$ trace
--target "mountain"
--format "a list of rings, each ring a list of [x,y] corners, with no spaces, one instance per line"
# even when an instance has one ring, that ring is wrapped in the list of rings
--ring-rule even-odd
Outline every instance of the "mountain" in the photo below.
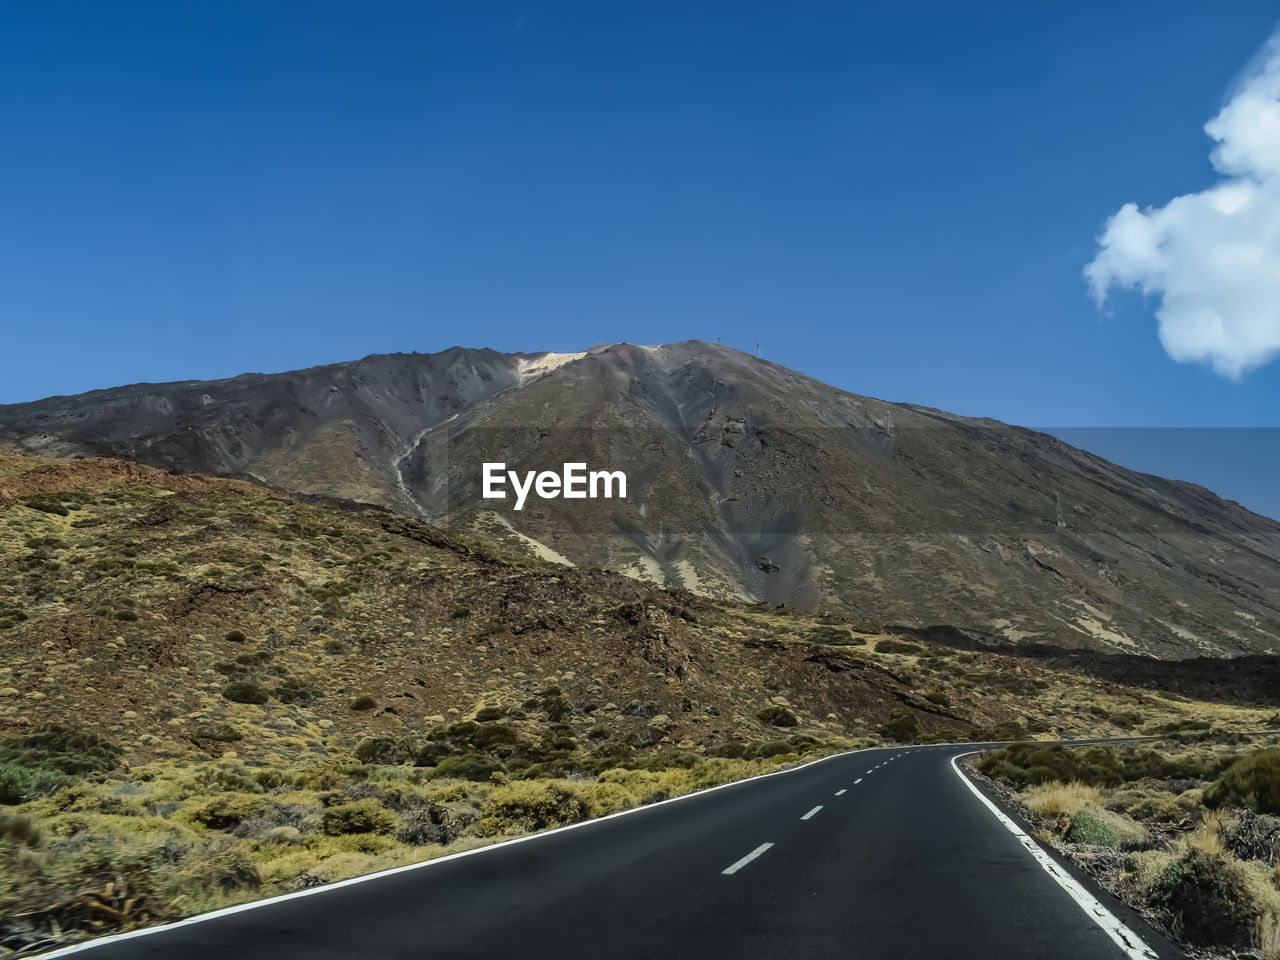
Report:
[[[1131,472],[1042,432],[854,395],[722,345],[690,342],[652,347],[616,344],[571,354],[511,354],[455,348],[434,355],[396,354],[275,375],[251,374],[220,381],[144,384],[0,407],[0,444],[55,457],[112,456],[168,470],[255,479],[284,490],[367,502],[566,563],[609,570],[714,597],[779,605],[912,628],[946,625],[971,644],[1034,644],[1175,658],[1276,652],[1280,647],[1280,525],[1194,485]],[[577,462],[627,475],[627,499],[567,499],[489,500],[481,498],[481,465],[499,461],[521,474]]]

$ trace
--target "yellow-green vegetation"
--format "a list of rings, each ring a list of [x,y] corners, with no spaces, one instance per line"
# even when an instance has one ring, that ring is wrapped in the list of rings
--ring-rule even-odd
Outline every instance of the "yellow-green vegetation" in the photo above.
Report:
[[[733,604],[657,588],[614,573],[559,566],[373,509],[302,502],[247,483],[174,475],[111,460],[53,461],[0,452],[0,802],[6,822],[0,847],[0,935],[21,939],[114,930],[393,865],[678,794],[854,744],[1112,735],[1148,725],[1255,729],[1270,711],[1178,697],[1047,666],[1027,658],[904,637],[868,621]]]
[[[1085,748],[1023,743],[983,756],[976,768],[1016,791],[1011,798],[1020,804],[1045,838],[1081,862],[1108,887],[1172,935],[1194,948],[1274,959],[1280,956],[1280,822],[1274,802],[1280,794],[1280,749],[1252,746],[1244,737],[1191,724],[1174,724],[1174,737],[1141,747],[1094,746]]]
[[[845,740],[788,747],[785,752],[755,760],[685,756],[650,762],[650,769],[608,768],[591,778],[509,780],[498,772],[483,780],[461,780],[412,764],[302,763],[288,769],[257,768],[227,758],[191,765],[152,763],[130,769],[62,776],[60,785],[43,785],[36,797],[0,809],[0,913],[8,940],[38,943],[52,935],[73,938],[146,924],[428,859],[481,844],[633,808],[709,786],[779,769],[799,759],[799,751],[814,754],[854,746]],[[18,743],[7,748],[38,767],[54,759],[53,769],[77,768],[84,751],[95,756],[106,747],[64,730],[38,733],[32,740],[66,748],[60,753]]]

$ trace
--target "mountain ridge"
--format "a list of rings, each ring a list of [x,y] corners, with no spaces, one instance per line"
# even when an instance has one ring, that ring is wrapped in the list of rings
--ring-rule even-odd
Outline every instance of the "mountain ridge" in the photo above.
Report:
[[[482,535],[519,549],[714,596],[844,613],[923,627],[941,623],[1010,641],[1171,657],[1275,653],[1280,644],[1280,524],[1196,485],[1131,471],[1038,430],[856,395],[724,345],[689,341],[664,345],[602,344],[577,353],[514,353],[458,346],[436,354],[382,354],[280,374],[246,374],[222,380],[141,384],[0,407],[0,445],[49,456],[116,456],[172,471],[250,477],[288,491],[366,502]],[[532,501],[519,513],[479,495],[479,465],[490,459],[527,471],[578,461],[627,471],[632,491],[623,501]]]

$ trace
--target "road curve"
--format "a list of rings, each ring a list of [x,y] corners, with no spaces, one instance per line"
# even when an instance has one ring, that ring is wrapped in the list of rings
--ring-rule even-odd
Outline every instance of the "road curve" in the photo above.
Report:
[[[1013,960],[1118,960],[1127,956],[1183,957],[1182,952],[1071,868],[1035,859],[1039,848],[1012,832],[955,770],[950,760],[976,747],[947,745],[874,749],[833,757],[801,768],[417,868],[213,915],[150,933],[60,950],[45,957],[84,953],[86,960],[225,960],[456,960],[602,958],[856,958],[860,960]],[[1124,933],[1141,941],[1129,951],[1050,871],[1076,877]]]

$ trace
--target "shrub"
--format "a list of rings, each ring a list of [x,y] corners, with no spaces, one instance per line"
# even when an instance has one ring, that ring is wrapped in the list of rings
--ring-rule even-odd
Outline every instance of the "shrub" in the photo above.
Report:
[[[1124,750],[1105,745],[1071,748],[1059,744],[1016,743],[1006,748],[986,753],[978,763],[978,769],[984,774],[1022,787],[1054,781],[1069,782],[1074,781],[1097,786],[1117,786],[1124,782],[1148,778],[1201,777],[1215,763],[1188,757],[1171,759],[1149,750]]]
[[[297,678],[289,677],[272,690],[272,694],[278,701],[288,704],[310,704],[320,697],[313,689]]]
[[[765,759],[785,755],[791,753],[793,749],[791,744],[783,740],[772,740],[752,743],[743,749],[742,756],[746,759]]]
[[[371,695],[363,694],[355,697],[349,702],[349,708],[355,711],[365,711],[373,709],[378,705],[376,701]]]
[[[49,794],[66,784],[70,777],[109,770],[117,766],[124,754],[121,749],[93,733],[55,724],[38,727],[29,734],[0,743],[0,803],[15,804]]]
[[[269,699],[269,694],[255,683],[244,681],[238,681],[228,684],[222,691],[223,697],[233,702],[247,704],[266,704]]]
[[[488,722],[497,720],[502,718],[505,714],[504,710],[498,706],[485,706],[478,711],[475,718],[479,722]]]
[[[882,737],[904,743],[913,741],[919,732],[918,721],[914,713],[903,708],[895,708],[890,714],[887,720],[878,727],[878,732]]]
[[[1086,785],[1077,781],[1069,783],[1052,782],[1030,788],[1020,798],[1028,810],[1037,815],[1050,818],[1073,814],[1090,806],[1096,807],[1101,805],[1101,795],[1098,788]]]
[[[905,655],[918,655],[924,652],[922,647],[913,643],[889,639],[878,641],[875,649],[877,653]]]
[[[982,739],[989,742],[1022,741],[1028,739],[1028,730],[1022,725],[1015,721],[1004,721],[981,733]]]
[[[321,825],[324,833],[331,836],[339,836],[348,834],[389,833],[395,829],[397,822],[394,814],[384,808],[377,800],[368,798],[331,807],[323,812]]]
[[[1280,813],[1280,748],[1256,751],[1235,759],[1204,792],[1204,804],[1210,808],[1231,807],[1247,807],[1262,813],[1275,815]]]
[[[63,516],[69,516],[69,511],[67,507],[49,495],[34,495],[22,498],[20,502],[32,509],[47,513]]]
[[[506,769],[502,763],[484,754],[470,753],[445,757],[435,764],[434,776],[455,778],[483,782],[491,779],[492,774],[504,772]]]
[[[29,817],[16,815],[10,815],[0,810],[0,839],[9,841],[14,844],[34,848],[39,846],[42,839],[40,831]]]
[[[246,635],[241,631],[237,629],[234,629],[227,632],[224,637],[225,641],[236,643],[242,643],[246,642]]]
[[[356,759],[363,764],[394,764],[406,762],[410,756],[409,748],[389,736],[367,737],[359,743],[355,750]]]
[[[257,814],[262,806],[263,802],[260,796],[238,793],[227,793],[214,798],[191,811],[191,818],[197,822],[214,829],[228,829]]]
[[[1192,850],[1188,855],[1168,865],[1157,880],[1152,891],[1152,901],[1179,919],[1183,937],[1192,945],[1246,949],[1251,946],[1257,915],[1253,908],[1247,881],[1239,863],[1230,861],[1218,855]]]
[[[222,742],[231,742],[243,739],[243,735],[234,727],[226,723],[213,723],[198,726],[192,735],[196,739],[204,739]]]
[[[402,816],[400,825],[395,838],[400,842],[415,846],[432,844],[447,845],[453,841],[467,824],[454,815],[445,807],[438,804],[429,804],[409,810]]]
[[[625,790],[615,783],[582,783],[554,780],[528,780],[497,787],[486,798],[476,830],[480,835],[489,836],[506,833],[524,833],[575,822],[628,808],[634,804]]]
[[[518,734],[516,728],[504,723],[489,723],[472,732],[470,736],[470,744],[478,750],[491,750],[496,746],[516,744],[518,740]],[[564,738],[555,738],[552,742],[555,749],[564,749],[554,746],[556,741]],[[576,742],[571,748],[576,748]]]
[[[1121,710],[1113,713],[1111,717],[1112,723],[1119,728],[1126,730],[1132,730],[1142,722],[1143,718],[1141,714],[1135,710]]]
[[[762,721],[781,727],[792,727],[798,725],[798,720],[794,712],[788,708],[780,705],[770,704],[759,710],[756,715]]]
[[[178,872],[179,882],[198,890],[215,890],[227,893],[242,890],[254,890],[261,886],[261,876],[248,851],[239,845],[227,845],[195,850],[182,859]]]
[[[1187,732],[1207,731],[1212,727],[1208,721],[1193,719],[1181,719],[1160,724],[1149,726],[1144,732],[1149,735],[1156,736],[1167,736]]]
[[[851,645],[860,646],[865,645],[867,641],[864,637],[855,637],[850,630],[832,626],[818,626],[811,631],[810,636],[813,641],[833,645]]]
[[[117,767],[123,755],[122,749],[93,733],[57,724],[39,726],[29,734],[0,743],[0,762],[9,761],[32,767],[40,767],[71,775],[106,771]]]
[[[331,638],[326,641],[323,648],[324,653],[331,655],[340,655],[346,651],[346,646],[339,640]]]
[[[1108,809],[1125,813],[1139,820],[1160,823],[1178,823],[1195,815],[1194,806],[1167,792],[1148,793],[1141,790],[1122,790],[1113,794],[1107,805]]]
[[[0,804],[12,805],[26,802],[51,793],[68,782],[67,777],[55,771],[44,769],[27,767],[16,763],[0,761]]]
[[[1127,842],[1134,842],[1145,838],[1146,833],[1143,828],[1119,814],[1095,808],[1084,808],[1071,815],[1063,838],[1071,843],[1117,848]]]
[[[971,739],[966,731],[952,727],[948,727],[925,733],[918,733],[915,738],[915,742],[919,744],[934,744],[964,742]]]
[[[562,720],[572,712],[572,707],[568,698],[561,693],[548,695],[544,694],[541,703],[542,709],[547,713],[548,719],[552,722],[558,722]]]
[[[924,695],[926,700],[934,704],[945,708],[951,706],[951,700],[949,694],[944,691],[929,691]]]

